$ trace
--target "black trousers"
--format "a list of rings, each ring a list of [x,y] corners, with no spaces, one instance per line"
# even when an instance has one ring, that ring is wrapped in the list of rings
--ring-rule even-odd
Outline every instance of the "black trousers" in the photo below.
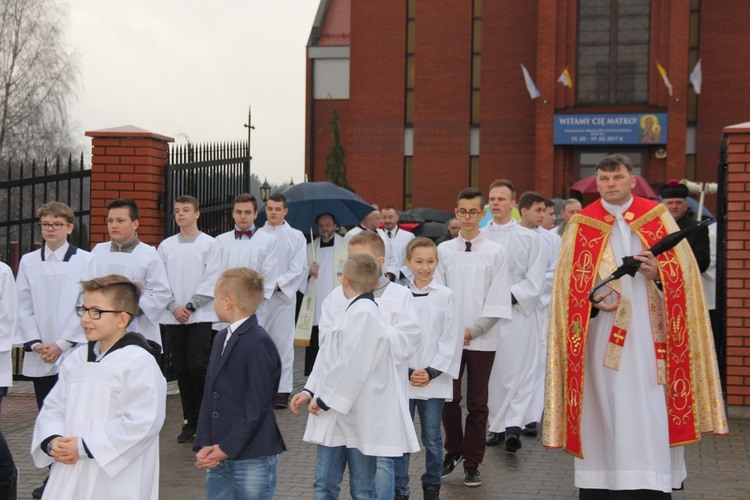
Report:
[[[308,376],[311,374],[314,364],[316,358],[319,350],[319,329],[317,325],[312,326],[310,342],[309,346],[305,350],[305,358],[304,375]]]
[[[33,383],[38,409],[41,410],[44,400],[56,383],[58,379],[58,374],[40,377],[30,377]]]
[[[204,390],[205,379],[210,355],[212,329],[210,321],[183,325],[166,325],[166,331],[169,343],[171,360],[176,374],[180,393],[183,411],[183,417],[192,427],[196,427]]]

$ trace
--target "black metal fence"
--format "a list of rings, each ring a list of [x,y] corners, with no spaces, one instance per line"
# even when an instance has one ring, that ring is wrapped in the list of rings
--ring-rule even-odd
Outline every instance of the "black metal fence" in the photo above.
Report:
[[[71,207],[76,215],[75,228],[69,240],[78,247],[89,249],[90,207],[90,183],[91,169],[84,168],[83,154],[75,160],[70,155],[66,162],[58,157],[53,163],[46,161],[40,163],[36,161],[0,164],[0,189],[0,258],[16,271],[20,256],[39,247],[43,241],[37,225],[36,209],[48,201],[59,201]]]
[[[727,264],[726,253],[727,231],[727,180],[728,170],[727,147],[727,138],[725,135],[721,140],[719,162],[717,166],[718,192],[717,208],[716,277],[716,307],[712,321],[714,329],[714,339],[722,386],[726,390],[726,276]]]
[[[183,195],[191,195],[199,200],[201,216],[199,225],[202,231],[212,236],[216,236],[231,229],[233,225],[230,214],[231,202],[236,195],[250,190],[250,159],[247,142],[173,145],[170,149],[169,164],[166,169],[166,197],[164,201],[165,225],[165,238],[174,234],[178,231],[172,215],[174,198]]]

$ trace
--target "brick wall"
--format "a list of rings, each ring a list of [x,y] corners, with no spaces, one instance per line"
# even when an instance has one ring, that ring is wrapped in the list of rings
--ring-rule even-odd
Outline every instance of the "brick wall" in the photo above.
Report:
[[[750,406],[750,122],[725,128],[723,133],[727,134],[728,153],[727,202],[726,282],[727,354],[727,405]]]
[[[137,232],[142,242],[157,246],[163,238],[164,222],[164,215],[159,206],[159,198],[165,192],[164,169],[168,160],[168,143],[174,139],[131,126],[126,126],[95,131],[87,131],[85,135],[92,138],[91,213],[91,246],[109,239],[107,227],[108,203],[117,198],[133,198],[138,205],[140,212],[140,224]]]

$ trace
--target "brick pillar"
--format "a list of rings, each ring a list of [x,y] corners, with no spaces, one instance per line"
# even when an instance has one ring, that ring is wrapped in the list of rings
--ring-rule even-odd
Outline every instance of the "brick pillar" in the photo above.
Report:
[[[727,135],[727,160],[728,164],[727,187],[726,296],[727,374],[727,405],[750,407],[750,121],[742,124],[726,127],[723,132]]]
[[[162,241],[164,228],[164,215],[159,206],[159,199],[165,192],[165,170],[168,160],[168,143],[174,139],[131,126],[113,128],[86,132],[86,136],[92,137],[92,154],[90,240],[92,249],[96,243],[109,240],[107,227],[108,205],[115,198],[133,198],[138,205],[140,212],[139,239],[145,243],[157,245]]]

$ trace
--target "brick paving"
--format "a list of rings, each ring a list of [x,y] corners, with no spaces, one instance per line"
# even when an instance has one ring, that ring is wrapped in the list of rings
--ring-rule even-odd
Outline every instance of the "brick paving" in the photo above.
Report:
[[[462,466],[442,481],[441,499],[564,499],[577,498],[577,491],[573,486],[573,471],[572,458],[559,450],[547,450],[541,446],[541,437],[531,438],[523,437],[523,449],[515,454],[506,453],[501,447],[489,448],[480,470],[483,485],[477,488],[466,488],[462,482]],[[700,444],[688,447],[687,456],[688,477],[684,491],[673,493],[673,499],[750,499],[750,420],[730,418],[730,437],[705,436]],[[175,384],[170,382],[167,404],[167,419],[161,434],[161,461],[160,498],[168,500],[205,499],[205,474],[194,468],[191,446],[175,442],[181,425],[181,407]],[[47,471],[34,468],[29,451],[33,422],[36,415],[36,406],[31,383],[20,381],[3,401],[0,427],[8,442],[20,471],[19,498],[31,498],[31,491],[42,483]],[[289,450],[281,456],[276,499],[312,498],[311,489],[315,465],[315,446],[301,442],[307,416],[291,414],[289,410],[276,410],[277,419]],[[413,455],[410,473],[413,499],[422,499],[420,478],[424,465],[424,453]],[[304,381],[302,374],[303,349],[296,348],[295,381],[300,387]],[[343,484],[341,498],[349,498],[348,485]]]

